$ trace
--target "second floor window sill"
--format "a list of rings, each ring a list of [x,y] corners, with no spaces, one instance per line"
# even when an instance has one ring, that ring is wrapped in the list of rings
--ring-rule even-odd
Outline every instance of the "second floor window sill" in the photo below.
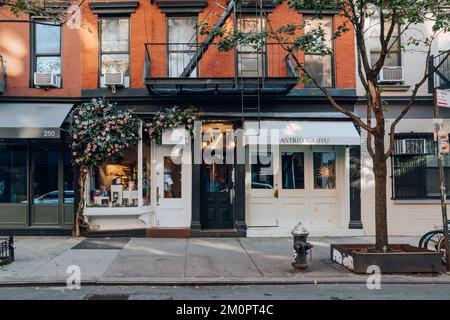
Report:
[[[380,87],[383,91],[390,91],[405,92],[409,90],[411,86],[407,85],[396,84],[392,85],[385,84],[381,84]]]
[[[440,204],[440,199],[426,198],[428,199],[393,199],[393,203],[397,205],[402,205],[421,204],[436,204],[436,205]]]

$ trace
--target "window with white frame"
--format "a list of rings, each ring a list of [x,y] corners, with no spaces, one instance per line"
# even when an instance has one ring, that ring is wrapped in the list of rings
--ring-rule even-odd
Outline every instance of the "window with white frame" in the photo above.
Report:
[[[33,80],[35,72],[61,75],[61,27],[45,21],[36,20],[32,27],[32,66],[33,74],[31,75]]]
[[[390,67],[394,67],[401,66],[401,50],[399,32],[399,25],[394,26],[393,32],[391,38],[391,42],[388,44],[389,52],[384,62],[384,66]],[[379,60],[381,53],[381,44],[379,38],[381,27],[379,22],[373,26],[374,30],[370,33],[370,61],[372,66]],[[386,35],[391,25],[391,21],[385,21],[384,26],[385,33]]]
[[[238,75],[244,77],[259,77],[267,75],[266,69],[267,59],[267,49],[265,43],[260,43],[260,45],[251,44],[245,45],[240,44],[237,46],[238,62]],[[243,17],[239,17],[237,23],[238,31],[249,35],[254,34],[262,33],[266,31],[266,19],[258,16],[245,16]]]
[[[305,52],[304,56],[305,58],[305,68],[311,76],[313,78],[323,87],[333,87],[333,55],[326,55],[324,56],[318,53],[311,53]],[[320,28],[323,30],[325,36],[324,39],[318,39],[318,41],[324,41],[323,45],[330,49],[333,49],[333,43],[332,39],[333,29],[333,16],[324,16],[320,18],[309,16],[305,16],[305,32],[307,33]],[[315,83],[307,83],[304,87],[315,87]]]
[[[128,17],[104,17],[100,19],[100,63],[101,67],[100,71],[101,81],[101,86],[103,87],[104,77],[105,73],[123,73],[125,81],[125,86],[129,86],[129,81],[130,71],[129,67],[130,55],[130,44],[129,40],[130,32],[130,22]]]
[[[188,17],[171,17],[167,18],[168,38],[168,48],[167,52],[169,65],[168,66],[168,73],[170,77],[179,77],[182,73],[196,52],[197,30],[197,18],[193,15]],[[197,67],[191,73],[190,77],[197,77]]]

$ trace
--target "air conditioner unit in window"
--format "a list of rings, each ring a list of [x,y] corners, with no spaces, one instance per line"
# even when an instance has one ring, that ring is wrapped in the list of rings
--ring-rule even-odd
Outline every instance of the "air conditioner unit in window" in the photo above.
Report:
[[[403,68],[402,66],[395,66],[393,67],[383,66],[379,74],[378,81],[380,83],[393,84],[400,83],[404,81],[404,77]]]
[[[36,72],[35,74],[34,72],[34,84],[36,87],[49,88],[59,88],[61,85],[61,77],[59,74],[51,73],[40,73]]]
[[[421,155],[432,154],[434,145],[433,144],[433,140],[425,139],[419,138],[421,139],[401,139],[395,140],[394,151],[394,155]]]
[[[104,82],[105,86],[111,88],[112,92],[116,94],[116,87],[123,87],[125,83],[124,74],[119,72],[114,73],[110,73],[106,72],[104,75]]]
[[[110,86],[124,86],[124,74],[119,72],[115,73],[105,73],[104,76],[104,84],[109,87]]]

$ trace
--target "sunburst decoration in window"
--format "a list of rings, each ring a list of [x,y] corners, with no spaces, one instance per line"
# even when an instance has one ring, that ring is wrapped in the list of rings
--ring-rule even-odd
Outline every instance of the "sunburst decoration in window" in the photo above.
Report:
[[[319,168],[318,169],[318,174],[321,178],[332,179],[333,175],[334,177],[333,166],[328,165],[324,164]]]

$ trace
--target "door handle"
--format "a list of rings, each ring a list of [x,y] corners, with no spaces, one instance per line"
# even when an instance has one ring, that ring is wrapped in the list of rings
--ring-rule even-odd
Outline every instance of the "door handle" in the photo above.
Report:
[[[159,188],[158,186],[156,189],[156,200],[158,207],[159,205],[160,197]]]
[[[279,193],[278,189],[275,189],[274,193],[274,197],[277,198],[278,198]]]

